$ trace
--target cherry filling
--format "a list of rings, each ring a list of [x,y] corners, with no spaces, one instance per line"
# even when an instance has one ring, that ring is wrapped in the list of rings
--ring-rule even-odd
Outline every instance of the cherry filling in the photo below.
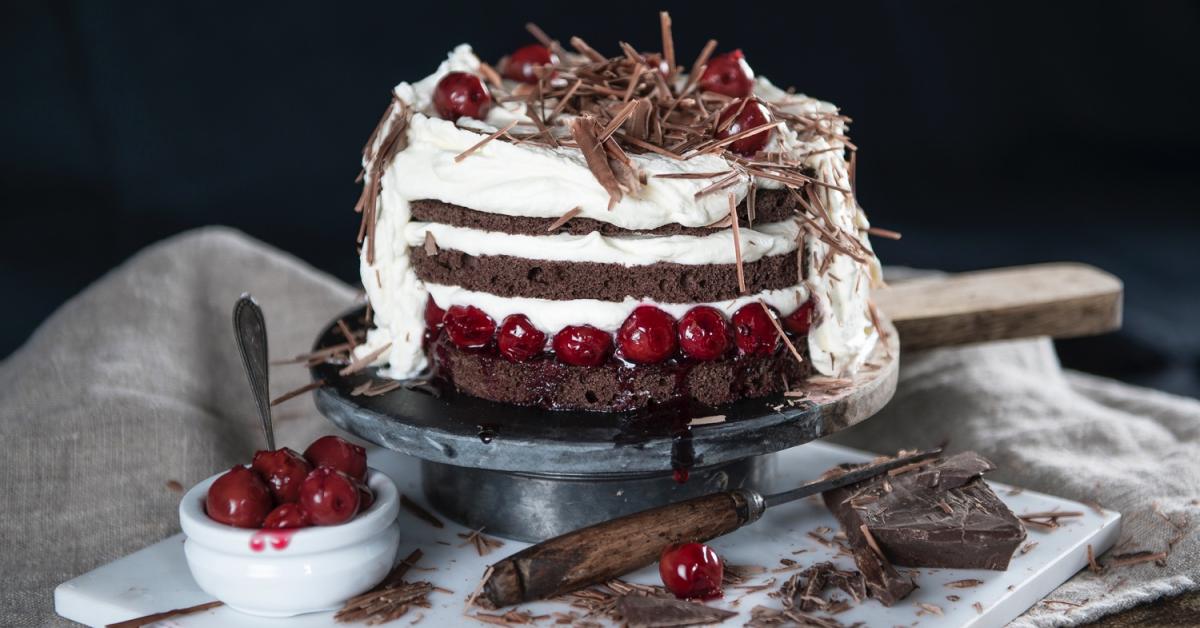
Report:
[[[444,315],[443,322],[447,333],[456,346],[473,349],[486,347],[491,343],[495,330],[495,324],[492,318],[476,307],[455,305],[449,308]]]
[[[764,105],[755,99],[742,99],[731,103],[720,113],[716,138],[724,139],[771,122],[770,114]],[[734,141],[728,145],[730,150],[744,156],[753,156],[764,148],[768,142],[773,129],[766,129],[760,132]]]
[[[520,48],[513,52],[504,63],[503,70],[504,77],[516,81],[533,84],[538,82],[536,68],[547,65],[553,65],[557,63],[557,58],[548,47],[537,44],[532,44]]]
[[[677,321],[662,309],[648,305],[637,306],[613,335],[590,325],[566,326],[550,339],[552,354],[547,352],[547,334],[535,326],[525,314],[513,314],[505,317],[498,328],[492,318],[475,306],[455,305],[444,311],[430,299],[425,306],[426,331],[435,335],[444,329],[450,341],[460,348],[480,350],[491,347],[494,339],[496,353],[513,362],[528,362],[546,357],[574,366],[600,366],[614,355],[633,364],[654,364],[680,357],[698,361],[708,361],[726,358],[735,348],[738,355],[771,356],[781,347],[779,331],[762,304],[755,302],[744,305],[728,318],[717,308],[702,305],[692,308]],[[788,334],[802,337],[808,334],[813,318],[813,302],[809,300],[779,321]]]
[[[699,306],[689,311],[680,319],[678,327],[679,335],[679,342],[682,352],[693,359],[705,361],[720,358],[725,354],[731,343],[729,326],[722,314],[714,308],[707,306]]]
[[[744,97],[750,95],[753,89],[754,81],[754,75],[753,71],[745,60],[744,53],[740,49],[712,57],[707,64],[699,82],[700,87],[705,90],[719,93],[736,98]]]
[[[622,357],[636,363],[647,364],[660,362],[674,354],[677,347],[677,336],[676,323],[673,317],[659,309],[652,306],[639,306],[630,315],[618,330],[617,337]]]
[[[463,72],[450,72],[439,81],[434,90],[433,101],[434,107],[440,117],[452,121],[464,116],[483,120],[492,106],[492,100],[488,91],[477,76]]]
[[[502,321],[497,340],[497,348],[501,355],[514,362],[524,362],[540,354],[545,347],[546,335],[535,327],[525,315],[515,314],[507,317]]]
[[[606,361],[612,350],[612,339],[608,333],[591,326],[568,326],[564,328],[554,337],[553,346],[559,360],[567,364],[578,366],[598,366]]]

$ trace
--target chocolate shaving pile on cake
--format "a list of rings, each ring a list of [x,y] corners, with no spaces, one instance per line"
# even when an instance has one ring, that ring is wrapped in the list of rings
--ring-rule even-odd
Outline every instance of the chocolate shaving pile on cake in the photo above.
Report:
[[[849,120],[830,104],[782,89],[754,74],[740,49],[717,54],[717,41],[709,41],[688,68],[678,62],[668,15],[662,13],[660,51],[644,51],[622,42],[608,54],[574,36],[566,47],[530,25],[536,43],[518,49],[493,67],[460,44],[433,74],[415,83],[400,83],[362,154],[359,235],[362,279],[373,311],[373,327],[362,344],[354,344],[352,370],[370,362],[384,376],[403,380],[430,371],[468,394],[497,401],[559,409],[624,410],[681,398],[711,405],[780,392],[814,374],[841,379],[855,372],[873,350],[881,333],[867,299],[880,274],[867,236],[872,230],[854,194],[855,146],[845,134]]]
[[[992,464],[974,452],[965,452],[949,457],[918,462],[863,482],[824,493],[823,499],[855,548],[855,559],[870,584],[872,577],[869,571],[878,567],[885,576],[894,566],[1005,570],[1013,554],[1026,538],[1025,527],[982,479],[982,474],[995,468]],[[852,469],[852,465],[843,465],[833,472]],[[885,577],[882,582],[893,582],[893,578]]]

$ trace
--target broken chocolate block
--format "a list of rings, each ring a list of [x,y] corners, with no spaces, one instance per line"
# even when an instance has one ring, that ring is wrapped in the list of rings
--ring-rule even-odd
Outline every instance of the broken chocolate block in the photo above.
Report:
[[[822,496],[856,550],[863,548],[895,564],[908,567],[1006,569],[1013,553],[1026,537],[1025,529],[1009,509],[981,479],[982,474],[995,468],[992,464],[974,452],[964,452],[951,457],[923,461],[859,483],[826,492]],[[872,579],[856,551],[856,560],[870,583]],[[850,470],[855,467],[843,465],[841,469]]]

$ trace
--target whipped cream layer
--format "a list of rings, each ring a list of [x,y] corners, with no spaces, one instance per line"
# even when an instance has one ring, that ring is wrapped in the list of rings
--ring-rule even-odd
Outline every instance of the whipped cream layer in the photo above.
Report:
[[[569,325],[589,325],[608,332],[616,332],[632,310],[641,305],[654,305],[678,319],[697,305],[693,303],[672,304],[644,299],[627,298],[620,302],[589,299],[555,300],[515,297],[502,297],[486,293],[467,290],[457,286],[425,284],[434,301],[444,308],[456,305],[472,305],[482,310],[498,322],[510,314],[525,314],[532,324],[552,337],[553,333]],[[766,291],[755,295],[704,304],[722,312],[728,317],[744,305],[761,301],[774,308],[783,316],[792,313],[808,298],[807,288],[801,284],[787,289]]]
[[[411,246],[423,246],[427,233],[432,235],[437,247],[456,250],[472,255],[504,255],[550,261],[607,263],[631,266],[668,262],[688,265],[736,263],[732,231],[728,229],[701,236],[683,235],[657,236],[644,235],[606,236],[593,232],[583,235],[562,234],[532,235],[505,234],[430,222],[410,222],[404,229],[407,243]],[[741,261],[748,263],[766,257],[796,251],[800,227],[793,221],[759,225],[740,229]]]
[[[391,343],[377,362],[388,366],[381,373],[394,378],[415,377],[428,367],[422,347],[424,305],[430,294],[442,308],[457,304],[478,306],[498,321],[509,313],[523,313],[550,335],[568,324],[587,324],[614,331],[635,307],[649,301],[549,300],[505,297],[448,286],[425,285],[414,273],[408,258],[408,247],[423,244],[425,231],[431,231],[438,245],[476,255],[511,255],[535,259],[608,262],[630,266],[666,261],[684,264],[735,263],[732,229],[704,236],[629,237],[552,234],[533,236],[501,234],[437,224],[410,222],[409,201],[432,199],[500,215],[555,219],[578,206],[578,215],[632,230],[647,230],[670,224],[701,228],[727,217],[729,192],[742,202],[751,186],[775,188],[781,184],[769,179],[741,180],[717,193],[696,196],[712,179],[663,178],[652,175],[726,172],[731,167],[722,156],[711,154],[680,160],[652,153],[628,155],[648,176],[641,191],[624,195],[610,210],[610,194],[600,186],[577,149],[493,141],[458,162],[455,158],[510,121],[527,122],[524,103],[495,103],[485,120],[460,119],[456,124],[433,115],[431,98],[437,82],[451,70],[479,74],[480,62],[467,45],[459,45],[433,74],[414,84],[400,83],[393,92],[414,110],[406,131],[407,147],[397,154],[382,177],[379,211],[375,226],[374,263],[364,253],[360,262],[361,277],[374,311],[374,327],[356,353],[360,356]],[[731,312],[742,304],[762,299],[785,315],[810,296],[815,304],[815,320],[807,342],[814,369],[831,377],[853,373],[878,340],[867,309],[870,288],[879,276],[875,260],[863,263],[833,250],[820,238],[806,231],[802,239],[810,273],[794,288],[748,295],[716,306]],[[784,124],[774,131],[766,150],[782,153],[814,170],[822,182],[849,190],[849,176],[842,142],[823,136],[804,140]],[[762,224],[740,232],[743,263],[796,249],[801,223]],[[754,94],[790,113],[831,115],[822,122],[837,137],[846,131],[834,105],[801,95],[789,94],[759,77]],[[866,217],[846,193],[818,185],[815,191],[830,219],[868,246]],[[654,304],[677,317],[698,304]],[[376,142],[388,134],[386,125]]]

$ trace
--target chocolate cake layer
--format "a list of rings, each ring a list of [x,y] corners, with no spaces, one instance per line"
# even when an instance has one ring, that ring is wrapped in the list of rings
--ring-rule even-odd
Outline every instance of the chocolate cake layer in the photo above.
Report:
[[[800,364],[784,347],[770,357],[737,356],[721,360],[703,362],[681,359],[650,365],[632,365],[613,359],[598,367],[583,367],[563,364],[548,354],[525,363],[513,363],[490,350],[464,350],[453,345],[443,331],[430,346],[436,375],[448,381],[467,394],[498,402],[563,410],[620,411],[639,409],[650,404],[689,399],[708,406],[717,406],[750,397],[758,397],[783,391],[787,382],[800,382],[812,373],[807,358]],[[797,343],[802,352],[806,354],[806,343]]]
[[[618,264],[537,260],[511,256],[472,256],[456,250],[442,249],[430,256],[422,247],[412,247],[409,252],[412,265],[418,277],[428,283],[460,286],[467,289],[508,297],[514,296],[554,300],[585,299],[620,301],[626,297],[647,298],[666,303],[710,302],[733,299],[740,296],[735,264],[689,265],[663,262],[647,265],[626,267]],[[794,252],[764,258],[743,265],[746,286],[749,293],[795,286],[800,280],[798,255]]]
[[[436,200],[427,199],[413,201],[409,204],[413,221],[433,222],[488,231],[528,235],[545,235],[549,233],[566,233],[581,235],[597,231],[604,235],[624,235],[635,233],[658,235],[708,235],[716,229],[708,227],[687,227],[677,224],[665,225],[652,230],[636,231],[622,228],[609,223],[587,218],[574,217],[553,232],[548,232],[547,227],[554,223],[555,219],[503,215],[483,212]],[[784,221],[791,217],[800,206],[786,190],[760,189],[756,193],[754,224],[760,224]],[[737,208],[740,224],[750,226],[745,200]]]

